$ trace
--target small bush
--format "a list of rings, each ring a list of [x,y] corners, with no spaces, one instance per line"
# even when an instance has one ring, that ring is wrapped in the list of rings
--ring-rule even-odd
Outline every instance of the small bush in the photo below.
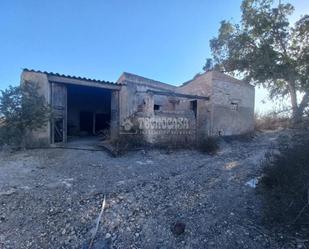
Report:
[[[238,141],[241,142],[250,142],[254,139],[255,135],[255,133],[253,132],[249,132],[244,134],[239,135],[235,135],[225,136],[221,138],[224,140],[224,141],[229,143],[230,142]]]
[[[279,154],[268,154],[265,159],[263,171],[263,176],[260,183],[260,188],[264,202],[264,213],[265,221],[270,224],[278,223],[282,225],[296,225],[301,226],[305,224],[309,224],[309,191],[309,141],[308,134],[304,134],[299,137],[293,137],[293,146],[282,145]]]
[[[135,134],[122,134],[117,137],[117,138],[110,141],[111,144],[114,148],[114,154],[117,155],[121,155],[125,154],[129,151],[132,150],[139,149],[146,145],[146,143],[141,135]]]
[[[41,128],[45,126],[51,114],[51,110],[49,106],[46,105],[44,97],[39,95],[38,90],[38,86],[29,82],[25,82],[23,85],[16,87],[11,86],[7,89],[1,91],[0,100],[0,116],[1,120],[0,129],[0,144],[5,144],[20,147],[25,147],[26,141],[29,134],[33,131]]]
[[[203,139],[201,139],[199,140],[197,146],[198,150],[202,152],[204,152],[210,154],[216,154],[219,149],[219,144],[217,139],[213,137],[207,137]]]
[[[275,114],[271,114],[261,115],[255,114],[255,130],[259,131],[264,130],[275,130],[281,128],[287,128],[290,126],[290,122],[289,118],[280,116]]]

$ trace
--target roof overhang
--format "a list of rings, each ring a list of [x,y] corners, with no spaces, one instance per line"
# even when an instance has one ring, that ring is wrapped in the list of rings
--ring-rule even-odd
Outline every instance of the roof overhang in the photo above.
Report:
[[[23,72],[35,73],[44,74],[46,75],[49,82],[64,84],[80,85],[83,86],[101,88],[118,91],[121,87],[121,85],[116,83],[107,81],[92,79],[84,77],[82,77],[67,75],[56,73],[44,71],[29,69],[25,68],[24,70],[23,68]]]
[[[104,82],[100,82],[89,80],[80,79],[63,77],[61,76],[48,75],[48,80],[51,82],[63,84],[68,84],[85,86],[90,87],[102,88],[112,90],[116,90],[116,91],[120,90],[121,86],[116,84]]]

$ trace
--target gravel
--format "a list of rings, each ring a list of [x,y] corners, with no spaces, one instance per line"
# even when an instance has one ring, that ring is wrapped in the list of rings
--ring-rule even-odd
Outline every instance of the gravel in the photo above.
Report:
[[[101,209],[102,201],[106,196],[106,204],[92,248],[250,248],[282,248],[281,238],[265,228],[262,223],[261,199],[254,188],[246,185],[249,180],[260,175],[260,163],[267,151],[276,147],[276,141],[282,132],[260,133],[253,139],[247,142],[239,141],[221,142],[219,154],[212,156],[189,150],[178,150],[171,153],[157,150],[132,152],[118,158],[113,158],[102,151],[94,151],[59,149],[40,149],[1,154],[0,175],[0,249],[28,248],[88,248]]]

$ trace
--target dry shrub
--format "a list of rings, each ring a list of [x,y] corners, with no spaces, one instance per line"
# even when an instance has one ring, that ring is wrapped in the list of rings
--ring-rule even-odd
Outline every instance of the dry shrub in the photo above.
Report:
[[[187,149],[196,149],[204,153],[207,153],[212,155],[217,153],[219,149],[219,143],[217,138],[213,137],[208,137],[201,139],[196,143],[189,142],[183,143],[172,141],[163,143],[157,143],[153,144],[147,143],[142,135],[134,134],[121,134],[115,139],[110,141],[110,143],[114,149],[113,154],[116,156],[123,155],[132,150],[147,149],[155,149],[164,150],[168,153],[172,153],[173,151]]]
[[[163,150],[167,152],[168,153],[172,153],[172,151],[180,150],[185,149],[190,149],[194,148],[194,144],[189,142],[186,143],[173,140],[169,141],[162,142],[158,142],[153,144],[148,143],[144,138],[143,135],[137,134],[120,134],[117,139],[111,140],[111,144],[115,149],[115,154],[117,155],[121,155],[125,154],[130,151],[134,150],[145,149],[154,149]]]
[[[146,143],[142,135],[134,134],[122,134],[117,137],[117,138],[110,141],[110,142],[114,149],[114,154],[117,155],[123,155],[130,151],[130,150],[134,150],[143,148],[146,144]]]
[[[267,114],[263,115],[255,114],[255,130],[259,131],[264,130],[275,130],[281,128],[288,128],[290,125],[290,119],[286,117],[284,117],[274,114]]]
[[[304,224],[309,224],[309,191],[309,169],[308,165],[309,159],[309,143],[308,132],[299,136],[294,136],[292,140],[294,145],[288,146],[289,142],[285,144],[281,143],[282,145],[279,154],[267,154],[264,164],[263,173],[264,175],[259,186],[263,197],[264,205],[264,215],[266,224],[272,225],[276,223],[282,225],[292,225],[298,227],[298,228],[308,226]]]
[[[111,136],[110,135],[110,129],[105,129],[98,131],[98,132],[97,134],[100,140],[100,141],[109,140]]]
[[[293,128],[300,129],[304,130],[309,129],[309,117],[303,117],[302,121],[296,124],[294,124]]]
[[[219,146],[218,139],[214,137],[207,137],[199,140],[197,144],[197,149],[202,152],[210,154],[216,154],[219,149]]]
[[[251,142],[255,136],[255,132],[247,132],[249,133],[245,133],[240,135],[235,135],[225,136],[221,138],[224,140],[224,141],[229,143],[230,142],[238,141],[241,142]]]

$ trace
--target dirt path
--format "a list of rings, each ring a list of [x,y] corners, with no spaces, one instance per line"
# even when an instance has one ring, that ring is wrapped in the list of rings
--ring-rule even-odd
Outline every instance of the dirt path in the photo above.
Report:
[[[222,142],[219,155],[211,156],[192,151],[178,151],[168,154],[163,151],[147,151],[133,152],[119,158],[112,158],[104,152],[55,149],[33,150],[11,154],[1,154],[0,175],[0,248],[87,248],[99,213],[104,196],[106,196],[106,205],[93,248],[240,248],[280,248],[280,238],[275,238],[261,224],[261,201],[255,190],[246,184],[250,179],[260,175],[260,163],[266,151],[276,146],[276,140],[280,133],[268,133],[259,135],[249,142]],[[177,222],[185,224],[185,232],[175,236],[170,227]]]

